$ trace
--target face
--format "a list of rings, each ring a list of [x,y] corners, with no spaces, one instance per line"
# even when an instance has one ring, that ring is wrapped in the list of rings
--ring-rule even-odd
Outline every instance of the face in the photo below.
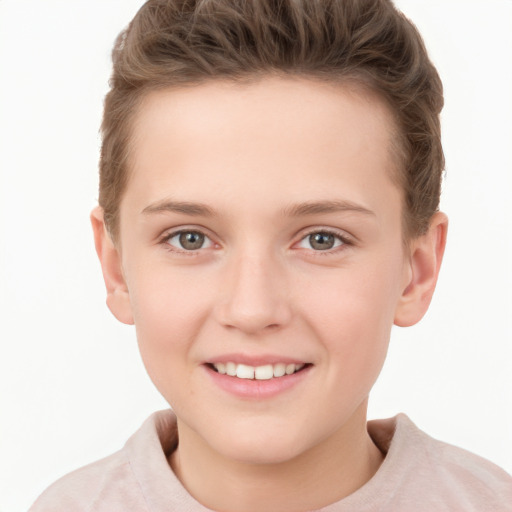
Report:
[[[118,316],[134,320],[143,361],[152,380],[179,417],[179,427],[192,433],[214,452],[230,458],[255,462],[286,461],[326,442],[365,415],[366,400],[384,362],[393,321],[412,272],[402,239],[402,197],[391,178],[395,164],[390,150],[391,116],[379,99],[341,87],[300,80],[270,78],[247,85],[214,82],[194,87],[154,92],[147,97],[135,121],[131,160],[132,174],[120,208],[120,259],[127,300]]]

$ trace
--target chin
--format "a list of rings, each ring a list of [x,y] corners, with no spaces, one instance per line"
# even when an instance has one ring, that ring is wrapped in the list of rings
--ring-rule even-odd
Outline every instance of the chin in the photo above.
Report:
[[[225,430],[221,436],[205,436],[206,441],[212,449],[224,457],[241,463],[257,465],[272,465],[284,463],[296,458],[309,448],[304,442],[305,435],[298,432],[293,432],[289,429],[279,428],[265,428],[261,426],[254,428],[237,428]]]
[[[287,446],[280,443],[273,443],[271,446],[268,442],[263,443],[253,443],[251,444],[243,444],[230,447],[229,451],[225,452],[224,456],[240,463],[251,465],[276,465],[288,462],[300,455],[300,451],[297,446]]]

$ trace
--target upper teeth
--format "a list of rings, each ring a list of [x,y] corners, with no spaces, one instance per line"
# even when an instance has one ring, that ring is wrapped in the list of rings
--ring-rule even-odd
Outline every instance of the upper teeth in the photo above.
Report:
[[[240,378],[245,379],[267,380],[276,377],[281,377],[285,375],[289,375],[301,369],[306,365],[302,364],[284,364],[286,363],[271,364],[255,367],[243,364],[237,364],[233,362],[228,362],[226,363],[214,363],[213,365],[218,373]]]

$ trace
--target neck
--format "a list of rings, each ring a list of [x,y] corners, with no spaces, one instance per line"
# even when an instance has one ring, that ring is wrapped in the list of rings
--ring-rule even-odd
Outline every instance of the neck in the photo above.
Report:
[[[328,438],[291,460],[270,464],[256,464],[226,458],[211,449],[197,434],[178,422],[179,446],[171,456],[170,463],[177,477],[192,496],[203,505],[213,510],[232,512],[259,512],[263,510],[278,510],[282,512],[299,512],[318,509],[342,499],[363,486],[375,474],[384,457],[369,437],[366,428],[366,404],[365,402],[347,424]]]

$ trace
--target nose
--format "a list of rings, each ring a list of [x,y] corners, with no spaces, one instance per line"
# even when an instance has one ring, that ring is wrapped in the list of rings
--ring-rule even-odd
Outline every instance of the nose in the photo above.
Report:
[[[221,287],[222,291],[217,307],[217,317],[219,322],[226,327],[239,330],[247,334],[254,335],[284,327],[290,322],[291,312],[285,274],[275,260],[267,255],[258,255],[245,253],[233,258],[228,264]]]

